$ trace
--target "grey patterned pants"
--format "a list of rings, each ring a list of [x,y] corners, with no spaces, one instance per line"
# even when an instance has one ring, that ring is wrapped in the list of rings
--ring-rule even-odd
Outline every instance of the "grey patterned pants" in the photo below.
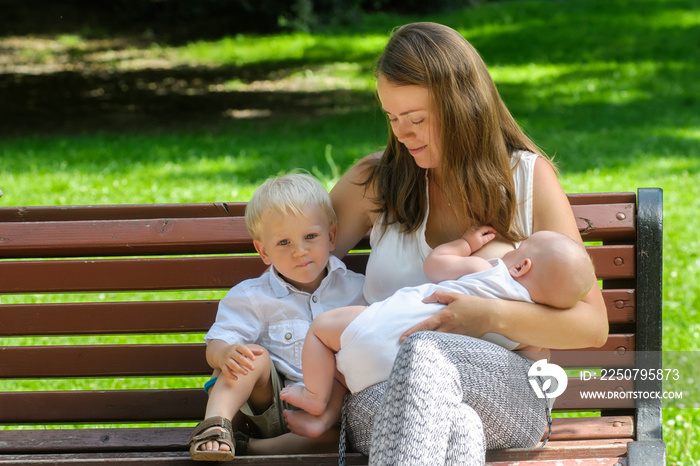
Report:
[[[388,380],[348,397],[346,408],[348,441],[354,450],[370,455],[370,465],[484,465],[486,449],[527,448],[536,446],[547,426],[546,403],[536,397],[528,382],[527,373],[531,363],[522,356],[480,339],[438,332],[421,332],[411,336],[401,347]]]

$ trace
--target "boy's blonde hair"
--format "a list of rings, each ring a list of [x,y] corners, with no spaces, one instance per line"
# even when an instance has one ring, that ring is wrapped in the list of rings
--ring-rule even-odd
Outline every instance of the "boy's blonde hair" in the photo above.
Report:
[[[249,233],[254,239],[260,239],[262,218],[266,213],[274,211],[283,214],[292,213],[296,215],[304,215],[304,208],[311,206],[318,207],[327,217],[330,224],[337,223],[337,218],[329,194],[323,186],[312,176],[302,173],[292,173],[281,176],[269,178],[255,191],[245,210],[246,226]]]

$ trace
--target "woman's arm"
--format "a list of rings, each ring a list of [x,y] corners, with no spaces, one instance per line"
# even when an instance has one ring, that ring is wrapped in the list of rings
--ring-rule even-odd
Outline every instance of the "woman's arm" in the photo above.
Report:
[[[377,207],[373,201],[374,193],[372,186],[361,185],[367,178],[373,161],[380,157],[382,153],[376,153],[365,157],[349,170],[335,185],[330,194],[338,220],[338,231],[333,254],[340,258],[345,256],[367,233],[374,223],[377,213],[372,211]]]
[[[558,310],[544,305],[514,301],[487,299],[453,293],[435,293],[428,301],[449,304],[437,314],[409,330],[402,339],[419,330],[434,330],[468,335],[478,337],[490,332],[497,333],[526,345],[556,349],[592,347],[602,346],[607,339],[608,327],[606,308],[599,287],[594,286],[585,297],[570,309]],[[550,165],[544,159],[538,159],[535,165],[533,198],[534,232],[545,229],[561,232],[580,242],[582,241],[569,202]]]

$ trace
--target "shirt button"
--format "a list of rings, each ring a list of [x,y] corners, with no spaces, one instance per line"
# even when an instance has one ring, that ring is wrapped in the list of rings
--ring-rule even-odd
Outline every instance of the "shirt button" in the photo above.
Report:
[[[285,335],[285,339],[287,340],[291,340],[292,336],[293,335],[289,332],[288,331]]]
[[[316,303],[318,302],[318,298],[317,296],[313,296],[312,299],[313,302]]]

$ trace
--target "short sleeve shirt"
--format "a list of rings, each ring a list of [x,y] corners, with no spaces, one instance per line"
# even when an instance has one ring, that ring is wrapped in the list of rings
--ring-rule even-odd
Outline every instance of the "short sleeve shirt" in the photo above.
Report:
[[[331,255],[327,266],[328,274],[314,293],[302,292],[284,280],[274,268],[259,277],[243,281],[231,289],[220,302],[215,322],[205,337],[206,342],[216,339],[232,344],[258,344],[267,349],[276,368],[288,381],[297,382],[302,381],[301,353],[305,336],[313,319],[327,310],[350,305],[366,305],[362,290],[364,279],[362,275],[349,270],[342,261]]]

